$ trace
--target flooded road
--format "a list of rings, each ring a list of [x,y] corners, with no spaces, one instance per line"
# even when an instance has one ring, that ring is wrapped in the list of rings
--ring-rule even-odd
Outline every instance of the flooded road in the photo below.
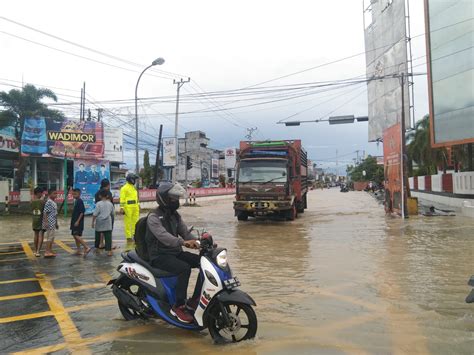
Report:
[[[465,283],[474,271],[474,220],[462,217],[413,217],[408,220],[386,217],[382,207],[368,194],[361,192],[342,193],[334,189],[312,191],[309,196],[309,209],[294,222],[256,221],[238,222],[233,215],[231,198],[202,202],[202,207],[183,208],[181,212],[187,224],[210,231],[219,245],[228,248],[231,267],[242,283],[242,289],[255,299],[259,326],[256,340],[229,346],[229,352],[247,354],[289,354],[396,353],[471,354],[474,347],[474,306],[463,303],[469,289]],[[28,255],[28,244],[11,244],[30,238],[30,221],[26,218],[0,217],[1,228],[0,247],[0,351],[12,352],[35,348],[41,351],[60,352],[87,350],[94,353],[216,353],[224,350],[213,344],[207,332],[193,333],[171,327],[160,321],[124,322],[110,290],[103,287],[104,283],[114,272],[120,260],[119,252],[128,247],[121,242],[123,226],[119,218],[114,238],[120,248],[112,259],[102,255],[91,255],[85,259],[69,255],[73,244],[65,222],[59,234],[63,243],[58,246],[59,254],[57,260],[35,259]],[[86,230],[85,235],[92,236],[92,230]]]

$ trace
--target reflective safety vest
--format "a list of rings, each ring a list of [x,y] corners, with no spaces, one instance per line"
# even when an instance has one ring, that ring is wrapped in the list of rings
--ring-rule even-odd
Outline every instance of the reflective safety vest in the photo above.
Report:
[[[120,190],[120,207],[123,208],[128,205],[138,205],[139,202],[138,197],[138,192],[134,185],[130,183],[127,182]]]

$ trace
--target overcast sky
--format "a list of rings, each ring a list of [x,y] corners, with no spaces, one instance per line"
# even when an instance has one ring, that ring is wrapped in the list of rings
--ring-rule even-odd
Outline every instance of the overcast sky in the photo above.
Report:
[[[192,78],[192,82],[183,86],[182,95],[199,92],[238,89],[364,52],[362,0],[258,1],[77,1],[16,1],[3,2],[1,16],[105,53],[145,66],[157,57],[162,56],[167,61],[158,69]],[[326,123],[311,123],[296,127],[286,127],[275,122],[306,109],[290,120],[318,119],[327,115],[367,115],[367,101],[365,83],[358,86],[278,102],[223,111],[180,115],[180,136],[187,130],[205,130],[214,148],[236,146],[246,133],[245,128],[258,127],[254,139],[302,139],[312,159],[326,167],[335,165],[336,149],[341,165],[350,162],[358,150],[375,155],[382,155],[382,146],[367,142],[367,123],[356,123],[352,125],[330,126]],[[21,85],[21,81],[52,87],[62,103],[76,103],[84,80],[89,101],[132,99],[140,68],[54,39],[0,18],[0,91],[13,88],[4,84]],[[268,83],[263,86],[338,80],[365,75],[365,56],[360,55],[353,58]],[[159,124],[164,124],[165,136],[173,135],[174,103],[140,104],[140,130],[149,133],[139,135],[151,148]],[[173,79],[180,76],[149,71],[140,82],[138,97],[170,96],[177,94]],[[262,101],[229,102],[233,97],[219,101],[204,99],[200,102],[184,99],[179,111],[185,112],[242,106]],[[106,108],[105,121],[116,126],[133,118],[133,104],[129,102],[99,105]],[[427,111],[426,77],[419,77],[415,84],[415,117],[419,120]],[[423,2],[411,0],[411,37],[424,33]],[[412,40],[414,58],[425,56],[424,35]],[[69,117],[78,117],[79,105],[64,106]],[[28,42],[24,39],[89,58],[81,58]],[[423,57],[415,61],[416,72],[426,72]],[[129,152],[127,159],[133,167],[133,152]],[[99,106],[88,103],[87,107],[93,110]],[[130,127],[124,126],[128,134],[134,134]],[[109,64],[99,64],[91,59]]]

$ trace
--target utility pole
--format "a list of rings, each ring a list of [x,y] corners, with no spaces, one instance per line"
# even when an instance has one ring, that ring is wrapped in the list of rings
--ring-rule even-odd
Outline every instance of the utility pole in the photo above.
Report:
[[[356,165],[360,164],[359,163],[359,150],[356,150],[356,155],[357,153],[356,157],[357,155],[356,161]]]
[[[164,125],[160,124],[159,135],[157,149],[155,165],[155,168],[153,180],[153,184],[155,187],[156,189],[157,185],[158,177],[158,173],[161,167],[160,166],[160,156],[161,148],[162,134],[163,126]]]
[[[180,79],[179,81],[173,80],[173,84],[177,84],[177,95],[176,102],[175,123],[175,143],[178,150],[179,150],[178,139],[178,122],[179,106],[179,102],[180,90],[183,85],[190,82],[189,76],[187,80]],[[176,154],[176,163],[172,180],[174,184],[176,182],[178,165],[179,163],[178,158],[178,154]]]
[[[81,119],[84,120],[85,120],[85,104],[86,98],[85,100],[86,92],[86,84],[87,83],[83,82],[83,87],[82,91],[83,93],[81,105],[82,107],[82,115]]]
[[[405,137],[405,111],[404,92],[405,78],[405,74],[406,73],[402,72],[400,77],[401,93],[401,121],[400,125],[401,129],[401,144],[400,161],[401,177],[400,175],[401,183],[401,212],[402,218],[408,218],[408,214],[406,210],[407,202],[407,192],[405,189],[406,183],[408,179],[406,179],[405,158],[405,150],[406,146]]]
[[[336,148],[336,180],[337,182],[339,178],[338,171],[339,173],[338,168],[338,151]]]

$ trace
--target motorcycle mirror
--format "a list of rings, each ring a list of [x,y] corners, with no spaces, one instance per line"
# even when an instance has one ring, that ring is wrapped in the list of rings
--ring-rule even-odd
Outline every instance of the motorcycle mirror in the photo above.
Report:
[[[194,226],[192,226],[188,229],[188,233],[192,233],[190,232],[194,231]]]

